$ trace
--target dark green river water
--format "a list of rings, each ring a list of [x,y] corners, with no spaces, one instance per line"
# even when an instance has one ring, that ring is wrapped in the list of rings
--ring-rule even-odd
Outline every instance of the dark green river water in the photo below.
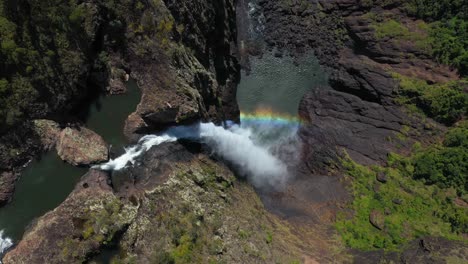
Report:
[[[240,108],[242,112],[252,112],[259,108],[268,108],[278,113],[287,114],[293,116],[297,115],[299,103],[304,94],[315,86],[327,84],[327,76],[322,70],[316,58],[312,55],[305,56],[296,60],[296,65],[293,58],[286,56],[279,58],[270,53],[265,53],[262,58],[255,57],[251,58],[251,72],[248,76],[242,71],[241,81],[238,87],[237,100]]]
[[[296,116],[300,100],[306,92],[315,86],[326,84],[327,76],[323,72],[314,56],[305,56],[295,61],[290,57],[286,56],[278,58],[267,52],[262,58],[251,58],[251,75],[242,74],[242,78],[238,88],[237,99],[242,112],[253,112],[259,108],[268,108],[278,113]],[[62,162],[54,150],[31,162],[23,172],[18,182],[12,202],[0,209],[0,230],[4,230],[4,235],[16,242],[20,240],[25,229],[34,219],[55,208],[67,197],[83,174],[87,172],[87,168],[77,168]],[[129,81],[127,94],[114,96],[103,96],[96,100],[82,116],[86,126],[101,135],[114,148],[121,148],[127,144],[123,132],[124,122],[128,115],[135,110],[141,96],[135,82]],[[107,262],[107,257],[106,259],[98,262]]]
[[[63,162],[57,155],[55,151],[51,151],[32,161],[24,170],[16,186],[16,190],[12,202],[4,207],[0,208],[0,230],[4,230],[4,235],[12,239],[15,243],[21,238],[25,229],[34,219],[55,208],[67,197],[83,174],[87,173],[87,168],[80,168],[74,167]],[[93,102],[86,113],[82,114],[87,127],[93,130],[102,136],[106,142],[118,148],[122,147],[127,143],[123,134],[123,128],[125,120],[130,113],[134,111],[140,99],[141,95],[139,90],[135,82],[132,80],[127,83],[128,92],[124,95],[102,96]]]

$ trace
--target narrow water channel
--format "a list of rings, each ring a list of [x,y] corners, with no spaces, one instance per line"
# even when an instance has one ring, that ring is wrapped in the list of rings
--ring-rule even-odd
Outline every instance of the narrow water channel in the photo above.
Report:
[[[23,172],[16,186],[16,190],[12,202],[0,209],[0,230],[3,230],[3,235],[10,238],[15,242],[20,240],[26,228],[34,219],[39,217],[58,206],[67,197],[83,174],[87,172],[88,168],[80,168],[72,166],[62,161],[53,150],[32,161]],[[127,93],[123,95],[105,96],[101,96],[91,103],[90,107],[83,112],[81,116],[87,127],[93,130],[102,136],[107,143],[119,148],[124,147],[127,143],[123,134],[123,129],[124,123],[128,115],[134,111],[140,100],[141,94],[139,89],[135,81],[131,80],[127,84]]]

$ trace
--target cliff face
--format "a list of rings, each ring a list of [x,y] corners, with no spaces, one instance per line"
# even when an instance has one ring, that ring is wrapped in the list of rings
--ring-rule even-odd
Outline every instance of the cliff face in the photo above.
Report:
[[[3,129],[0,133],[0,191],[1,203],[7,202],[13,193],[15,179],[20,167],[44,148],[32,121],[36,119],[45,118],[56,120],[63,125],[77,121],[73,114],[75,109],[86,106],[86,100],[94,94],[105,92],[118,93],[125,90],[123,83],[128,76],[135,78],[143,92],[142,99],[135,113],[129,117],[125,130],[129,138],[137,139],[138,133],[154,131],[168,125],[203,120],[238,120],[238,109],[235,100],[238,66],[234,55],[236,48],[234,44],[236,33],[233,1],[98,1],[72,1],[68,4],[58,0],[53,2],[29,1],[3,1],[1,9],[3,27],[13,29],[10,35],[1,37],[15,47],[11,49],[2,48],[2,85],[2,97],[8,104],[2,104],[0,123]]]
[[[330,74],[329,86],[315,87],[303,98],[299,110],[301,117],[309,122],[300,129],[300,135],[305,145],[303,153],[304,169],[309,178],[301,179],[307,182],[319,182],[318,173],[343,179],[351,188],[353,196],[351,204],[347,206],[353,213],[342,210],[346,220],[338,221],[338,229],[348,246],[369,250],[395,248],[417,236],[409,230],[418,229],[417,218],[408,214],[410,210],[434,212],[442,208],[425,205],[420,207],[411,201],[425,199],[436,204],[448,198],[432,194],[433,185],[415,180],[414,171],[402,169],[398,166],[416,166],[413,159],[420,154],[416,148],[429,149],[439,148],[448,126],[463,128],[468,102],[464,81],[459,80],[464,73],[462,67],[444,65],[434,52],[438,44],[434,39],[438,24],[422,19],[410,11],[416,1],[369,1],[347,0],[325,1],[270,1],[258,0],[256,14],[264,23],[263,38],[265,46],[280,56],[281,51],[300,57],[304,52],[313,51]],[[387,261],[418,262],[433,258],[442,250],[446,252],[463,248],[463,243],[451,242],[443,239],[421,238],[407,247],[407,251],[383,256],[382,252],[365,253],[353,252],[356,263],[373,263],[378,259]],[[444,100],[451,84],[455,88],[449,93],[457,94],[460,104],[446,104],[450,112],[459,113],[449,122],[430,109],[430,101],[417,101],[423,97],[430,98],[427,94],[436,91],[439,95],[435,101]],[[466,233],[466,227],[452,233],[459,225],[464,226],[462,217],[443,236],[463,240]],[[459,206],[457,202],[461,195],[448,195],[454,201],[443,205],[450,208],[446,212],[466,214],[466,206]],[[397,224],[406,228],[406,233],[391,228],[395,217],[403,217],[407,219]],[[419,230],[424,234],[441,235],[426,227]],[[468,257],[464,251],[456,258],[463,262]],[[425,1],[426,9],[434,8],[432,1]],[[451,190],[444,188],[437,190],[447,195]],[[424,243],[432,244],[431,249],[424,251]],[[465,171],[464,161],[455,165]],[[448,254],[442,254],[439,259],[444,261]],[[457,178],[460,173],[454,172],[450,175]],[[399,237],[398,242],[387,236]],[[438,228],[448,223],[443,220]],[[427,217],[419,223],[428,222]],[[245,50],[256,50],[254,46]],[[409,191],[418,188],[416,192]],[[364,239],[354,239],[360,236]]]
[[[322,1],[306,4],[302,0],[290,4],[268,1],[258,1],[264,13],[266,24],[264,36],[268,47],[274,47],[284,51],[298,54],[312,48],[320,61],[330,72],[330,87],[316,88],[304,98],[299,111],[302,117],[310,121],[310,126],[303,129],[303,139],[310,145],[309,166],[312,170],[320,171],[328,162],[337,161],[338,153],[343,149],[355,160],[364,164],[380,164],[385,160],[388,153],[397,151],[395,135],[402,131],[403,127],[411,127],[410,137],[424,140],[425,136],[437,131],[437,124],[425,125],[419,118],[408,114],[398,101],[399,80],[394,76],[398,74],[422,79],[430,83],[442,83],[459,78],[458,73],[447,66],[438,64],[425,48],[409,37],[380,36],[379,22],[390,20],[403,22],[400,30],[406,29],[417,38],[424,39],[429,34],[414,29],[421,21],[410,17],[401,10],[403,4],[395,0],[385,4],[378,1],[370,3],[354,0],[343,0],[339,1]],[[411,146],[412,142],[400,142],[399,144]]]
[[[313,239],[319,231],[314,228],[297,227],[267,212],[253,189],[248,183],[238,181],[228,168],[205,155],[198,145],[182,145],[178,143],[167,143],[152,149],[145,154],[139,166],[114,173],[111,187],[107,173],[92,170],[83,177],[69,197],[58,207],[33,223],[20,243],[4,257],[4,263],[80,263],[98,258],[102,251],[110,248],[120,250],[113,257],[113,261],[120,263],[204,263],[212,262],[243,263],[271,262],[278,261],[289,263],[303,260],[312,254],[316,258],[327,262],[333,259],[343,259],[343,256],[333,256],[327,242]],[[324,252],[330,252],[320,256]]]

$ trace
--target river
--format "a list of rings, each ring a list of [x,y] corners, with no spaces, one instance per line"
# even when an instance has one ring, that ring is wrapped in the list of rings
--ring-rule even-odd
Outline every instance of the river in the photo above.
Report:
[[[8,204],[0,209],[0,230],[3,230],[3,236],[11,239],[15,242],[19,241],[28,225],[35,219],[58,206],[70,193],[81,177],[87,172],[87,168],[72,166],[62,161],[54,149],[33,160],[24,170],[16,185],[16,189],[11,203]],[[86,126],[101,135],[108,144],[112,144],[114,148],[121,148],[127,144],[123,132],[124,121],[130,113],[134,111],[140,100],[141,94],[134,80],[130,80],[127,84],[127,92],[123,95],[101,96],[92,101],[90,106],[86,109],[80,115]]]

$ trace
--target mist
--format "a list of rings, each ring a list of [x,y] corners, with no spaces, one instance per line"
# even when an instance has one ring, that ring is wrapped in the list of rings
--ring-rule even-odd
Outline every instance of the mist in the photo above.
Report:
[[[3,230],[0,230],[0,264],[2,263],[1,258],[6,252],[9,248],[13,246],[13,244],[12,240],[7,237],[4,237],[3,232]]]
[[[200,123],[196,125],[172,127],[160,135],[149,135],[142,137],[136,145],[126,148],[124,154],[101,165],[94,166],[94,168],[109,171],[122,169],[137,164],[138,158],[151,148],[166,142],[173,142],[179,139],[187,139],[205,144],[212,150],[213,154],[223,159],[231,165],[239,175],[246,178],[257,188],[268,188],[279,189],[283,187],[290,176],[288,168],[283,160],[295,159],[295,153],[300,153],[295,145],[290,142],[296,136],[297,127],[274,127],[267,124],[256,125],[248,124],[241,126],[230,123],[226,127],[217,126],[212,123]],[[286,154],[287,158],[281,159],[282,154]]]

